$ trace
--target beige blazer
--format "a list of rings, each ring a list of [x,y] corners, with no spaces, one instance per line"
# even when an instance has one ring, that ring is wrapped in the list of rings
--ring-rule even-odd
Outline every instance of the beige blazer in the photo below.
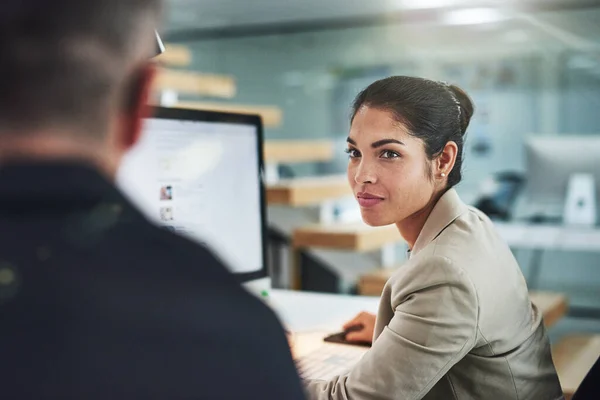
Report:
[[[525,280],[509,248],[495,230],[490,220],[481,212],[464,204],[452,188],[442,196],[431,213],[411,252],[409,260],[386,283],[381,297],[372,347],[350,373],[327,381],[309,381],[306,387],[309,399],[376,400],[450,399],[521,400],[552,400],[564,398],[551,356],[549,342],[540,313],[530,300]]]

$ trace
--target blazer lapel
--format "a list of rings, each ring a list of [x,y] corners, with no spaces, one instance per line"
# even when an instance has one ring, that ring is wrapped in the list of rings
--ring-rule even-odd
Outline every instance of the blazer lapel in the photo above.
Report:
[[[411,256],[415,256],[418,252],[424,248],[430,243],[449,225],[462,214],[468,210],[468,208],[459,197],[455,189],[449,189],[438,201],[434,207],[417,239],[411,252]]]

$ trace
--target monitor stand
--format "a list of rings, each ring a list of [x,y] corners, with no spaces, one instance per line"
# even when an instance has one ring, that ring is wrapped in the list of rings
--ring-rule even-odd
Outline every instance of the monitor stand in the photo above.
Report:
[[[564,212],[564,222],[566,225],[589,226],[594,226],[596,223],[596,202],[595,195],[596,191],[595,187],[594,176],[591,174],[580,173],[571,175],[569,179]]]
[[[271,277],[266,277],[244,282],[242,285],[246,290],[260,298],[263,298],[266,291],[267,296],[270,293],[272,285],[271,284]]]

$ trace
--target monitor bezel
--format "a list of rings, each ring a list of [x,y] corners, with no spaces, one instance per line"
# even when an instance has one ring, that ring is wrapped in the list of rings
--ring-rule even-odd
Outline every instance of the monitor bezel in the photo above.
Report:
[[[153,119],[192,121],[214,123],[224,123],[254,126],[257,137],[256,141],[257,145],[256,151],[258,156],[258,172],[260,215],[262,253],[262,265],[260,270],[247,273],[238,273],[230,271],[240,283],[246,283],[252,281],[269,277],[267,265],[267,251],[268,243],[266,209],[265,174],[264,169],[264,156],[263,151],[264,135],[262,119],[259,115],[203,110],[187,109],[157,106],[153,106],[150,115],[145,117],[146,120]]]

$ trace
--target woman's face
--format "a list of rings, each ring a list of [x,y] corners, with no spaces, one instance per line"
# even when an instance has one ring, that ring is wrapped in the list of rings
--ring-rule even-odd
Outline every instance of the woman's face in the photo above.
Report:
[[[349,162],[348,167],[348,179],[359,204],[364,222],[372,226],[382,226],[400,222],[424,209],[432,199],[436,191],[431,163],[426,155],[423,141],[410,135],[405,127],[394,119],[390,112],[374,108],[362,107],[357,113],[353,121],[348,139]]]

